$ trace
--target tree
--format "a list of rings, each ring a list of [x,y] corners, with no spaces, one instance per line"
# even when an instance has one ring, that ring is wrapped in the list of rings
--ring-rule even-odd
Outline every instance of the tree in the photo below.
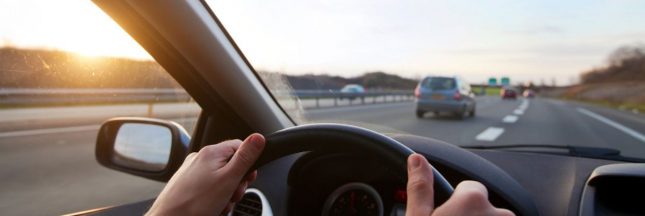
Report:
[[[628,81],[645,81],[645,45],[639,44],[638,45],[626,46],[622,46],[611,53],[608,57],[607,62],[607,66],[595,68],[581,74],[580,79],[581,83],[596,83],[605,82]]]

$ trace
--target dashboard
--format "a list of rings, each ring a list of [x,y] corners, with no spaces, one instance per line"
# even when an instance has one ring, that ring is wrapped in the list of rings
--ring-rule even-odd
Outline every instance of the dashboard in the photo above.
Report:
[[[363,155],[346,153],[329,155],[312,153],[304,156],[297,161],[290,172],[288,182],[291,186],[290,200],[292,215],[341,215],[390,215],[400,209],[405,203],[405,184],[398,179],[394,171],[381,164],[378,159]]]
[[[584,202],[583,191],[588,187],[587,182],[593,172],[606,165],[622,163],[618,161],[595,159],[558,155],[491,150],[466,150],[444,142],[423,137],[390,134],[391,137],[425,156],[446,178],[451,184],[455,185],[464,180],[474,180],[482,182],[489,190],[489,198],[495,206],[510,209],[518,215],[580,215],[581,206],[616,206],[609,204]],[[277,215],[319,215],[335,211],[341,212],[351,204],[352,196],[345,187],[349,184],[361,183],[367,188],[362,186],[358,189],[372,200],[363,203],[354,203],[353,209],[358,205],[382,205],[382,214],[371,212],[363,215],[402,215],[405,201],[405,184],[397,180],[395,172],[379,163],[379,159],[357,153],[332,154],[300,153],[283,158],[266,165],[259,170],[259,178],[251,186],[264,192],[267,198],[272,204],[272,214]],[[591,215],[612,215],[616,209],[602,208]],[[614,195],[613,200],[621,202],[629,200],[629,198]],[[338,210],[330,203],[339,204]],[[613,182],[614,187],[624,183]],[[360,194],[355,193],[354,198],[355,202]],[[640,170],[645,169],[644,165],[640,163]],[[641,211],[637,209],[625,213]]]

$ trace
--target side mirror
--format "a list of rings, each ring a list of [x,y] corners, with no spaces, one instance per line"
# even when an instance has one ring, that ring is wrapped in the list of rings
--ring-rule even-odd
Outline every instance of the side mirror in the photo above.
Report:
[[[95,152],[96,159],[102,165],[108,168],[138,176],[159,181],[168,181],[170,178],[183,162],[187,154],[190,141],[190,137],[184,128],[175,122],[148,118],[129,118],[114,118],[107,121],[102,125],[98,133]]]

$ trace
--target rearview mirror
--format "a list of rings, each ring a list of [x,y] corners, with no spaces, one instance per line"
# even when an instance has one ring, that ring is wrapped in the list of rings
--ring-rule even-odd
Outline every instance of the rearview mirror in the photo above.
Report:
[[[98,134],[95,153],[97,159],[103,166],[123,172],[159,181],[167,181],[183,162],[188,150],[190,137],[182,126],[174,122],[162,120],[146,118],[115,118],[107,121],[103,124]]]

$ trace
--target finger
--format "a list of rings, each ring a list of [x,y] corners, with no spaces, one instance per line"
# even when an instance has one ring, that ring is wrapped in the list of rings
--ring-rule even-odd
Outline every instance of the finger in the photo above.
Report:
[[[421,155],[417,154],[413,154],[408,157],[408,171],[407,194],[406,216],[427,216],[431,214],[433,210],[434,204],[433,178],[432,169],[426,159]]]
[[[481,183],[474,181],[463,181],[456,187],[452,195],[443,205],[436,209],[436,214],[447,215],[470,215],[476,213],[493,213],[495,209],[488,200],[487,190]]]
[[[238,187],[231,198],[231,202],[235,203],[240,201],[244,194],[248,185],[248,183],[246,182],[242,182]]]
[[[210,164],[212,166],[213,170],[217,170],[226,165],[230,159],[234,154],[242,143],[242,140],[228,140],[222,142],[218,144],[210,145],[204,147],[200,150],[195,159],[202,162],[206,164]]]
[[[204,157],[210,160],[216,159],[219,162],[224,161],[222,162],[227,162],[234,154],[239,148],[242,143],[242,141],[238,139],[233,140],[227,140],[215,145],[209,145],[202,148],[199,153],[200,157]]]
[[[237,177],[236,180],[239,181],[245,176],[251,167],[259,157],[263,150],[265,145],[265,140],[263,136],[257,133],[255,133],[246,138],[242,143],[237,151],[233,156],[230,161],[226,166],[228,172],[234,176]]]
[[[515,216],[515,215],[512,211],[505,209],[504,209],[499,208],[495,209],[495,215],[502,216]]]
[[[464,200],[459,200],[457,201],[467,202],[484,206],[490,205],[488,198],[488,193],[486,187],[482,184],[476,181],[466,180],[457,185],[453,193],[453,197]]]
[[[221,215],[226,215],[233,209],[234,203],[228,203],[227,205],[222,212]]]
[[[464,181],[457,185],[451,198],[455,197],[454,201],[460,203],[468,203],[471,207],[471,208],[483,210],[487,210],[494,207],[488,202],[488,193],[486,187],[480,183],[475,181]]]
[[[246,181],[251,182],[255,181],[255,180],[257,177],[257,170],[254,170],[256,171],[251,172],[248,174],[247,175],[245,178]]]

